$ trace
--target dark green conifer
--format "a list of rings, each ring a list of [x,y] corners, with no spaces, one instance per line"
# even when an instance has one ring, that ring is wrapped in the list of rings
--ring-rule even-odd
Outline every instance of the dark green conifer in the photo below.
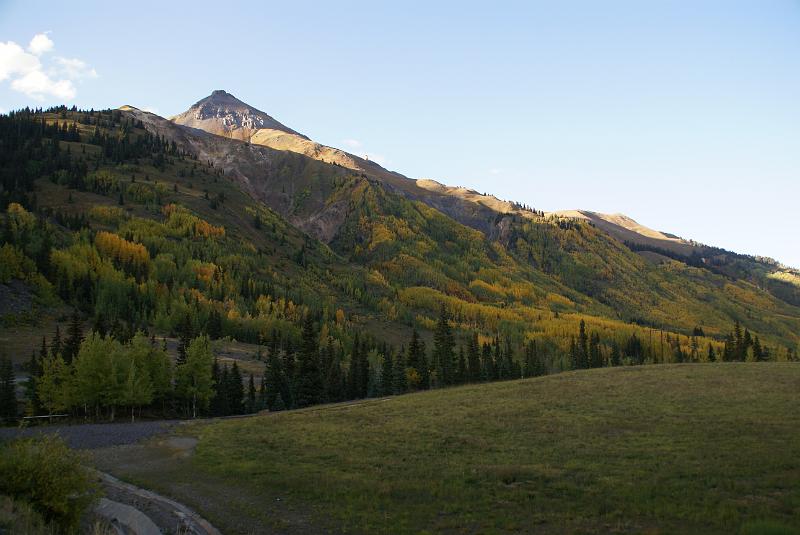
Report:
[[[437,379],[440,385],[445,386],[453,384],[455,377],[454,354],[454,340],[447,313],[442,304],[439,317],[434,334],[434,341],[433,360],[437,367]]]
[[[295,407],[305,407],[319,403],[322,399],[323,394],[322,377],[319,362],[319,355],[317,337],[313,321],[309,312],[305,318],[303,325],[300,350],[298,354],[298,371]]]
[[[11,360],[4,355],[0,355],[0,419],[8,423],[15,421],[17,417],[17,406],[15,376]]]
[[[253,374],[251,373],[249,377],[247,396],[246,410],[247,414],[256,412],[257,394]]]

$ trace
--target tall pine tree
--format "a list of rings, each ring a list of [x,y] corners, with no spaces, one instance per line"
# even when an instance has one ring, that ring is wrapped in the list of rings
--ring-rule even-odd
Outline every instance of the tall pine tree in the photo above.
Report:
[[[297,407],[305,407],[319,403],[323,397],[322,376],[319,363],[319,355],[317,338],[311,314],[307,312],[303,325],[300,350],[298,354],[298,371],[296,395],[295,403]]]
[[[17,417],[17,402],[15,390],[15,377],[13,367],[11,360],[4,355],[0,355],[0,419],[8,423],[15,421]]]
[[[434,335],[434,343],[433,358],[437,368],[437,382],[443,386],[453,384],[455,379],[454,352],[454,339],[447,314],[443,304],[439,316]]]

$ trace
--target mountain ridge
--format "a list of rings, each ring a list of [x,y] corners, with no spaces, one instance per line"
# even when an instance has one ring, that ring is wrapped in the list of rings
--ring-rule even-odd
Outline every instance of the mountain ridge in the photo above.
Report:
[[[256,145],[299,153],[317,160],[338,165],[379,178],[395,189],[416,200],[421,200],[466,224],[489,234],[496,235],[488,225],[476,223],[476,219],[488,217],[484,209],[497,214],[512,214],[530,217],[530,212],[517,203],[500,199],[493,195],[458,186],[450,186],[430,178],[413,179],[386,169],[376,163],[337,148],[320,144],[284,125],[269,115],[240,100],[225,90],[214,90],[210,95],[200,100],[184,112],[168,118],[171,122],[213,134],[240,140]],[[585,209],[568,209],[544,213],[548,216],[584,219],[599,227],[617,239],[643,247],[662,249],[681,256],[701,255],[717,248],[678,237],[670,233],[654,230],[621,213],[607,214]],[[246,110],[245,115],[263,118],[258,128],[250,118],[246,127],[227,114],[231,110]],[[461,217],[460,211],[472,212],[471,217]],[[798,270],[780,264],[790,272]],[[474,205],[477,213],[469,209],[469,204]],[[198,114],[203,115],[204,119],[197,119]]]
[[[458,246],[467,248],[477,240],[483,243],[480,264],[500,254],[514,257],[502,261],[515,277],[537,281],[537,285],[585,306],[598,307],[598,314],[618,316],[646,324],[674,324],[668,315],[631,299],[635,296],[665,309],[686,305],[696,299],[685,287],[660,296],[661,289],[678,263],[761,288],[788,304],[800,305],[800,285],[797,277],[772,264],[719,249],[705,247],[648,228],[623,215],[608,215],[586,210],[548,214],[466,188],[447,186],[431,179],[415,180],[373,164],[353,168],[326,160],[321,153],[288,148],[254,136],[258,143],[213,132],[220,129],[207,122],[204,126],[212,132],[132,109],[125,111],[144,123],[147,129],[173,140],[221,170],[254,198],[266,204],[293,225],[330,246],[345,258],[387,275],[386,269],[402,271],[416,270],[418,275],[403,276],[401,286],[435,287],[443,296],[456,289],[452,284],[433,283],[440,275],[428,272],[425,256],[415,252],[420,245],[400,245],[408,224],[421,214],[429,221],[421,227],[414,226],[411,235],[426,235],[433,239],[427,247],[445,247],[452,238],[434,237],[440,231],[430,226],[435,212],[420,211],[419,203],[479,233]],[[723,280],[704,277],[705,292],[712,292],[712,287],[723,288]],[[704,315],[719,313],[708,309],[704,314],[693,304],[698,323]],[[464,297],[470,291],[464,286],[458,290]],[[731,303],[730,311],[745,306]],[[688,270],[679,277],[694,277]],[[458,265],[458,255],[448,261]],[[389,242],[400,246],[387,248]]]

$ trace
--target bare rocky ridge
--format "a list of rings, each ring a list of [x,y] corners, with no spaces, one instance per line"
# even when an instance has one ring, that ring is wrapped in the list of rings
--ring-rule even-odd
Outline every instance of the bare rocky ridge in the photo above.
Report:
[[[244,141],[248,141],[253,133],[260,129],[277,131],[294,136],[298,136],[307,140],[308,138],[282,124],[267,114],[248,105],[223,90],[214,90],[211,95],[200,100],[185,112],[169,119],[175,123],[200,129],[214,134]]]

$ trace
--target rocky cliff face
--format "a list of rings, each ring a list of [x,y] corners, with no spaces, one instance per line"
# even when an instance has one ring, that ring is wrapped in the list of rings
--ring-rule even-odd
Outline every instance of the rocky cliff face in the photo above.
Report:
[[[267,114],[246,104],[223,90],[214,90],[212,94],[196,103],[183,113],[169,119],[176,123],[205,131],[210,133],[244,141],[249,141],[251,136],[260,129],[268,129],[307,139],[297,132],[285,126]]]

